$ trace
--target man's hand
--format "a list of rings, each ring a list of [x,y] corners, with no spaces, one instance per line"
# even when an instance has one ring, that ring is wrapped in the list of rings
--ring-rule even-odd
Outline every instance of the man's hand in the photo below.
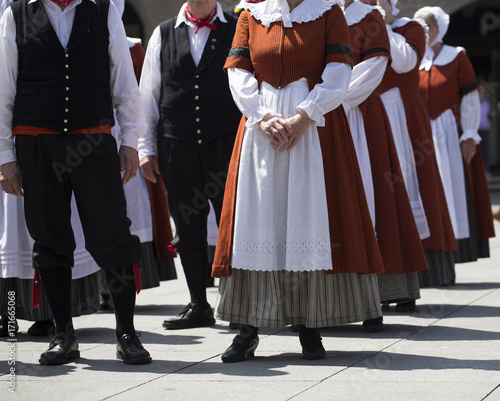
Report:
[[[18,161],[13,161],[1,165],[0,170],[0,183],[2,188],[6,193],[18,196],[23,198],[23,194],[22,187],[23,189],[22,176],[21,171],[17,162]]]
[[[160,176],[160,174],[157,156],[151,155],[153,156],[146,156],[141,159],[139,165],[141,169],[142,175],[151,182],[156,183],[157,181],[157,176]]]
[[[133,148],[126,146],[121,146],[119,151],[120,167],[121,171],[125,171],[123,178],[123,184],[125,184],[129,181],[136,176],[137,172],[138,164],[138,156],[137,151]]]
[[[475,139],[470,138],[466,140],[461,142],[461,148],[463,157],[466,164],[469,164],[475,155],[476,153],[476,146],[477,146],[474,140]]]
[[[287,120],[280,118],[271,116],[270,114],[266,114],[263,119],[259,124],[260,129],[268,136],[271,141],[272,149],[276,149],[280,144],[284,144],[288,142],[288,138],[291,133],[291,127],[287,121]]]

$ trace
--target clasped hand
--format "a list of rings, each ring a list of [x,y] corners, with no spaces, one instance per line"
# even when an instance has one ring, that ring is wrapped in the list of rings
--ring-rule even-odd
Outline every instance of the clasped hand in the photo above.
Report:
[[[274,117],[269,114],[266,115],[259,124],[260,128],[269,139],[272,147],[275,151],[280,146],[279,152],[289,151],[294,148],[298,141],[304,134],[307,128],[312,121],[307,114],[301,110],[298,114],[286,119]]]

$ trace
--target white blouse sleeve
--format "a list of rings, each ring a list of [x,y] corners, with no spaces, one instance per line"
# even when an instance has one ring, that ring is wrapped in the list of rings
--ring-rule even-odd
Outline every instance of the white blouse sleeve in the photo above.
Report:
[[[120,14],[115,5],[111,1],[108,14],[109,39],[110,77],[110,85],[112,89],[113,106],[115,109],[118,122],[120,129],[121,146],[128,146],[136,149],[138,145],[138,139],[143,136],[146,129],[139,90],[134,72],[132,60],[130,54],[127,38]]]
[[[260,122],[266,114],[275,115],[273,111],[264,106],[261,94],[260,96],[258,81],[252,73],[244,69],[236,68],[229,68],[228,71],[229,86],[235,103],[238,108],[247,119],[246,127],[249,127]]]
[[[383,78],[389,61],[388,57],[381,56],[373,57],[358,64],[353,68],[347,96],[343,101],[343,105],[346,113],[350,110],[358,106],[366,100],[379,85]]]
[[[146,133],[139,140],[138,150],[139,152],[139,159],[151,155],[156,155],[155,145],[156,143],[156,132],[160,114],[160,110],[159,106],[161,86],[161,64],[160,60],[161,40],[161,36],[159,26],[154,31],[148,43],[147,49],[141,75],[140,88],[143,108],[147,126]]]
[[[387,24],[387,29],[390,42],[391,49],[392,63],[391,67],[399,74],[406,73],[414,69],[417,65],[418,58],[416,53],[412,46],[408,44],[404,36],[397,33],[393,32],[391,27]]]
[[[351,77],[351,66],[344,63],[336,63],[332,62],[327,64],[322,75],[322,82],[316,85],[309,94],[306,99],[297,106],[297,111],[302,110],[306,112],[311,119],[317,123],[320,127],[325,125],[325,120],[324,115],[340,106],[347,94]]]
[[[0,75],[2,79],[0,86],[0,165],[16,160],[14,141],[12,134],[12,126],[14,103],[17,90],[17,84],[18,71],[17,67],[18,61],[18,54],[16,40],[16,29],[12,11],[9,7],[3,15],[0,21]]]
[[[460,142],[471,138],[475,140],[476,144],[480,144],[481,138],[478,133],[480,122],[481,108],[479,95],[477,90],[464,95],[461,102],[460,116],[463,133],[460,138]]]

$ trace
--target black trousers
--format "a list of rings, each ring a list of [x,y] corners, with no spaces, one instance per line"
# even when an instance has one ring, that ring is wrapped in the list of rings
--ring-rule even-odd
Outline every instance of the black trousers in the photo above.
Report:
[[[235,139],[235,135],[227,135],[216,140],[201,149],[173,139],[165,138],[158,138],[158,153],[161,175],[167,189],[167,193],[170,213],[175,222],[177,236],[173,243],[179,251],[183,268],[190,293],[192,303],[207,307],[206,292],[206,286],[208,270],[207,219],[210,210],[209,201],[213,204],[218,225],[220,218],[228,167]]]
[[[74,261],[73,256],[75,241],[71,225],[71,196],[74,194],[85,238],[86,248],[101,268],[107,270],[121,268],[137,261],[140,257],[140,242],[138,237],[130,234],[130,221],[126,215],[126,203],[122,185],[119,161],[116,142],[111,134],[85,134],[51,135],[36,136],[22,135],[16,136],[16,150],[23,177],[25,214],[28,230],[34,240],[33,257],[34,268],[73,267]]]
[[[175,245],[179,252],[203,248],[207,246],[207,217],[209,213],[209,201],[213,204],[218,225],[220,218],[228,167],[234,144],[235,135],[227,135],[213,141],[203,148],[198,148],[170,138],[158,138],[158,156],[161,175],[167,190],[169,209],[176,226],[177,237],[175,241]]]

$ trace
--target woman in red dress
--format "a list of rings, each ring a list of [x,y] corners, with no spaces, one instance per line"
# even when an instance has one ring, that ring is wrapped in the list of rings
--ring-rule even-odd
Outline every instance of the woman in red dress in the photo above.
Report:
[[[417,11],[414,17],[423,19],[429,27],[429,46],[420,67],[420,93],[430,115],[433,138],[440,172],[452,221],[455,234],[458,241],[458,250],[455,254],[455,263],[465,263],[489,256],[488,238],[494,236],[489,192],[479,144],[481,140],[478,131],[480,120],[480,103],[478,91],[479,86],[472,66],[463,48],[444,45],[442,40],[449,26],[449,16],[439,7],[425,7]]]
[[[241,13],[232,48],[226,63],[234,99],[244,116],[240,125],[228,174],[213,272],[213,276],[220,277],[217,312],[218,318],[242,325],[241,332],[222,356],[223,362],[237,362],[253,356],[258,343],[258,328],[297,324],[304,359],[318,359],[326,356],[318,328],[377,318],[381,313],[376,274],[384,270],[366,202],[355,151],[341,103],[347,92],[351,76],[352,54],[347,26],[339,2],[324,0],[281,0],[257,3]]]
[[[454,282],[455,274],[453,252],[458,248],[455,239],[437,163],[429,120],[426,108],[418,92],[420,62],[425,52],[426,44],[426,36],[424,28],[418,21],[406,18],[397,18],[393,15],[395,0],[378,0],[386,12],[386,20],[388,32],[391,43],[391,55],[395,61],[397,57],[401,61],[397,72],[395,63],[388,69],[382,82],[377,90],[381,95],[390,117],[396,115],[397,124],[391,124],[395,138],[405,130],[408,131],[415,160],[405,162],[416,167],[418,185],[428,225],[430,236],[425,237],[421,236],[427,260],[430,269],[419,272],[420,287],[443,285]],[[395,97],[402,106],[404,113],[390,113],[388,101],[392,103]]]
[[[382,80],[386,70],[391,61],[389,40],[383,17],[378,9],[359,1],[348,0],[345,4],[345,15],[349,29],[353,51],[354,67],[348,94],[342,105],[346,111],[355,145],[357,141],[362,143],[356,147],[358,161],[364,155],[357,151],[365,141],[369,153],[366,157],[370,174],[366,177],[361,169],[363,180],[372,180],[374,192],[374,216],[377,239],[384,263],[385,272],[378,275],[380,296],[382,304],[396,303],[399,310],[414,307],[416,299],[420,298],[420,294],[417,271],[427,269],[427,264],[405,185],[399,178],[402,174],[389,120],[379,95],[374,91]],[[382,318],[365,321],[362,326],[366,331],[379,331],[383,329]]]

